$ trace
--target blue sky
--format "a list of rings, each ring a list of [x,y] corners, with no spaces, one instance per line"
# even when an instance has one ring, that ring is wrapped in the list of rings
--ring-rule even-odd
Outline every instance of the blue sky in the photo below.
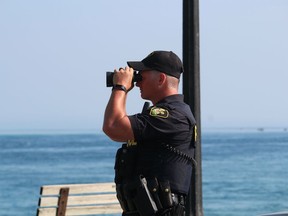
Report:
[[[105,87],[105,73],[126,65],[126,60],[140,60],[154,50],[172,50],[182,58],[182,0],[147,0],[143,1],[121,0],[84,0],[41,1],[31,0],[0,0],[0,96],[1,100],[0,111],[0,131],[17,130],[84,130],[101,131],[104,111],[112,89]],[[203,128],[228,127],[288,127],[288,101],[286,95],[288,91],[288,63],[287,59],[288,41],[287,21],[288,17],[288,0],[200,0],[201,107],[201,123]],[[131,114],[141,111],[143,101],[139,96],[139,91],[136,87],[128,96],[127,111]]]

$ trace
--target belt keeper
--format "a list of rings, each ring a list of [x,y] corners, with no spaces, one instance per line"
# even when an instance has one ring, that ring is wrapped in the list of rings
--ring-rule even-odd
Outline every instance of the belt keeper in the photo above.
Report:
[[[112,91],[117,90],[121,90],[125,92],[126,94],[127,92],[127,90],[125,86],[116,84],[116,85],[113,86]]]

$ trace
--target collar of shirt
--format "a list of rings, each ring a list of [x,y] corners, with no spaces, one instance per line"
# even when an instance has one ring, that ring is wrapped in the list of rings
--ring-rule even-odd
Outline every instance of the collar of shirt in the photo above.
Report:
[[[176,95],[171,95],[166,97],[155,104],[156,107],[158,104],[165,103],[173,102],[177,101],[182,102],[184,101],[184,95],[178,94],[174,94]]]

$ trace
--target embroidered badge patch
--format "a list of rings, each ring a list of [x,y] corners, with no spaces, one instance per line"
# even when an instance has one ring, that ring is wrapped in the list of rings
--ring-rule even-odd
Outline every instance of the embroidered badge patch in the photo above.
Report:
[[[150,115],[155,117],[166,118],[170,115],[169,114],[168,110],[162,108],[156,107],[152,107],[150,111]]]

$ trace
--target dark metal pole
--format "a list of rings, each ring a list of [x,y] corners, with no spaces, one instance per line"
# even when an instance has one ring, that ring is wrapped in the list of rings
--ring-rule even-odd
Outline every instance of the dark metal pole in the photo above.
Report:
[[[201,151],[201,134],[200,101],[200,63],[199,40],[199,0],[183,0],[183,62],[184,66],[183,81],[183,91],[185,102],[190,105],[192,111],[195,117],[197,124],[197,137],[195,153],[195,157],[197,164],[195,168],[193,168],[192,179],[190,188],[190,192],[188,196],[186,207],[186,215],[193,216],[203,216],[202,197],[202,174]]]

